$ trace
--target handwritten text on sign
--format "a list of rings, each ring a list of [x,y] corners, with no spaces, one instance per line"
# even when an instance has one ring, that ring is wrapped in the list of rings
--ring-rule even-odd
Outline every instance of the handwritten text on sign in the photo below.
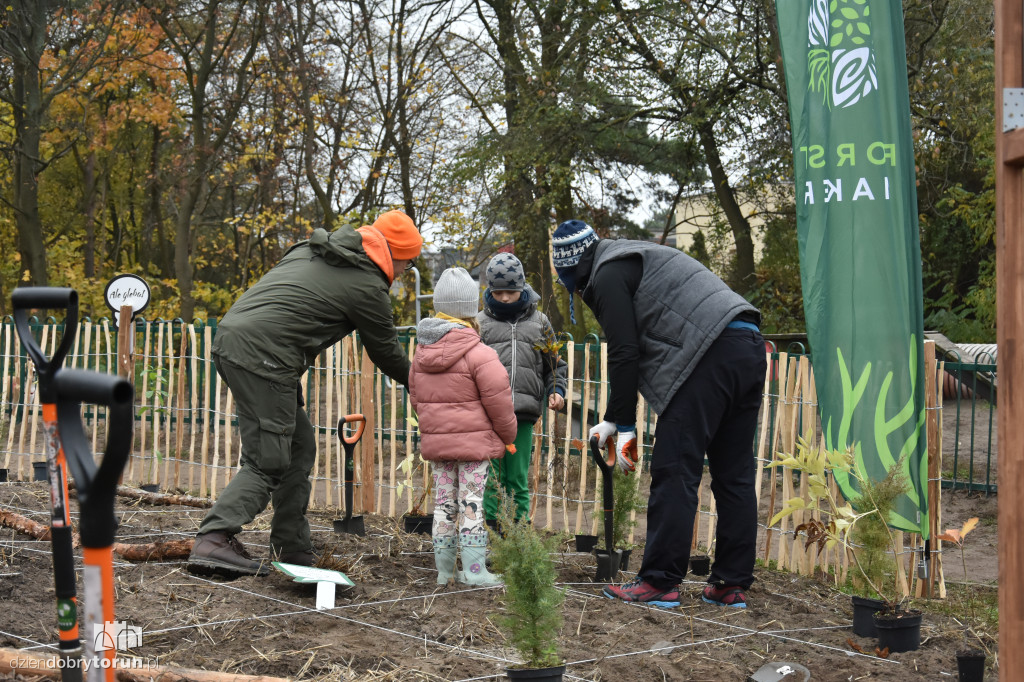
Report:
[[[148,284],[138,276],[125,274],[115,277],[108,284],[105,291],[105,299],[109,308],[118,316],[122,307],[131,306],[133,317],[141,311],[148,305],[150,298],[150,289]]]

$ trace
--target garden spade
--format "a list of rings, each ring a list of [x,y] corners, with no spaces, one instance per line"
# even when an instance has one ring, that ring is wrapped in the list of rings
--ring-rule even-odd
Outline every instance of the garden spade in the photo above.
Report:
[[[616,463],[616,456],[610,446],[607,459],[602,456],[598,437],[594,436],[590,440],[591,454],[601,471],[603,480],[603,503],[606,549],[610,555],[613,550],[612,543],[613,521],[613,470]]]
[[[75,665],[65,665],[70,660],[80,660],[81,653],[74,559],[72,549],[72,527],[68,502],[67,465],[58,430],[55,385],[54,380],[75,338],[78,324],[78,292],[68,288],[38,287],[16,288],[12,294],[13,317],[20,341],[36,369],[42,413],[51,507],[50,531],[53,554],[59,635],[59,648],[62,661],[62,679],[68,682],[81,680],[81,668]],[[61,309],[66,311],[63,336],[52,357],[48,359],[35,340],[28,323],[27,314],[30,309]]]
[[[621,551],[613,550],[613,510],[614,506],[613,485],[613,473],[616,462],[616,454],[609,441],[609,450],[607,459],[602,456],[598,436],[593,436],[590,440],[590,450],[593,458],[602,472],[603,484],[603,495],[604,523],[606,546],[605,552],[596,551],[598,566],[596,577],[597,581],[611,580],[618,573],[621,556]]]
[[[121,377],[83,370],[63,370],[55,378],[58,426],[69,470],[74,481],[80,510],[79,527],[83,556],[84,611],[82,621],[87,682],[115,682],[115,657],[119,639],[126,639],[124,646],[132,646],[130,637],[133,633],[125,631],[126,624],[116,622],[114,616],[113,544],[118,523],[114,513],[117,486],[133,443],[134,393],[131,383]],[[97,468],[91,444],[82,424],[82,403],[107,406],[107,439],[101,463]]]
[[[365,535],[364,521],[362,516],[352,516],[354,475],[354,450],[363,433],[366,421],[363,414],[352,414],[341,417],[338,424],[337,432],[345,453],[344,462],[345,488],[344,492],[345,506],[345,518],[335,520],[333,525],[335,533],[342,533],[355,534],[361,536]],[[346,424],[357,425],[354,434],[346,436],[344,429]]]

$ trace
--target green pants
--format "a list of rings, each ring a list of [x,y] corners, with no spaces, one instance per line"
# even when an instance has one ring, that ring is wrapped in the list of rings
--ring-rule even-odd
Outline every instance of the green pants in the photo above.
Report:
[[[514,443],[516,450],[515,454],[507,452],[502,458],[490,460],[489,477],[484,494],[484,504],[485,518],[489,521],[495,521],[499,507],[499,486],[505,490],[507,495],[514,500],[516,509],[515,521],[523,520],[528,516],[530,507],[530,497],[528,476],[531,458],[533,423],[520,422]]]
[[[272,502],[274,511],[271,523],[270,544],[273,551],[284,553],[306,551],[312,548],[309,525],[305,517],[311,490],[309,476],[314,464],[316,447],[314,430],[302,405],[300,385],[289,386],[273,382],[218,359],[217,370],[230,388],[234,398],[242,446],[241,466],[202,522],[198,532],[224,531],[230,534],[238,533]]]

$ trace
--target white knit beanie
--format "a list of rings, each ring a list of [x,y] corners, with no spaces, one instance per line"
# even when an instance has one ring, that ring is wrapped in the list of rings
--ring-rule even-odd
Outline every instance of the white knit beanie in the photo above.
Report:
[[[463,267],[455,267],[444,270],[436,283],[433,298],[434,308],[436,312],[462,319],[467,319],[475,317],[479,310],[480,292],[478,284]]]

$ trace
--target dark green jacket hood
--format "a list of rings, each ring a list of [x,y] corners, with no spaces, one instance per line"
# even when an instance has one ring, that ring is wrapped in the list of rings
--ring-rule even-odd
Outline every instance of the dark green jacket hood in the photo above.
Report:
[[[364,261],[370,260],[363,248],[362,235],[350,226],[344,226],[329,232],[323,228],[315,229],[310,239],[304,242],[300,242],[291,249],[307,244],[314,255],[322,257],[327,264],[334,266],[358,266]]]
[[[290,248],[280,262],[239,298],[218,325],[213,351],[218,360],[227,361],[270,380],[286,384],[295,384],[319,354],[356,330],[372,361],[386,374],[404,384],[408,381],[409,360],[398,342],[392,312],[388,278],[363,250],[361,235],[350,226],[342,226],[330,233],[318,228],[310,239]]]

